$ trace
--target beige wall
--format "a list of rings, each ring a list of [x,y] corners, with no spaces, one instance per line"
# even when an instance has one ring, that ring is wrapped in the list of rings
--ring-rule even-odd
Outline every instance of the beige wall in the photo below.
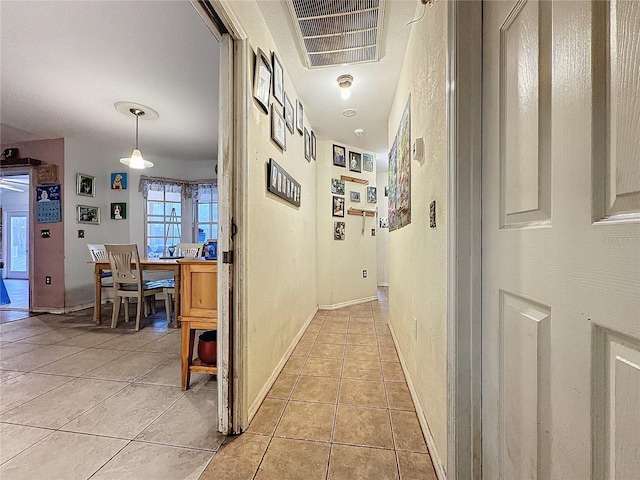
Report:
[[[321,308],[335,308],[376,298],[377,283],[376,278],[376,237],[371,235],[371,229],[376,228],[376,217],[367,217],[365,221],[365,231],[362,235],[362,217],[346,214],[350,207],[368,210],[376,210],[377,204],[367,203],[366,192],[366,185],[345,181],[345,217],[332,217],[333,197],[331,190],[331,179],[345,175],[370,181],[368,186],[376,186],[376,172],[351,172],[346,168],[333,166],[333,142],[329,141],[318,142],[318,154],[317,179],[318,201],[317,215],[318,235],[317,263],[318,267],[318,302]],[[345,241],[334,241],[334,225],[336,221],[345,221]],[[360,192],[360,203],[350,202],[350,191]],[[346,148],[347,162],[350,151],[365,153],[360,149],[342,144]],[[363,279],[363,270],[367,270],[367,277]]]
[[[265,114],[256,101],[250,98],[248,126],[247,190],[245,194],[249,213],[239,228],[245,229],[247,241],[246,271],[241,273],[247,281],[247,379],[249,411],[253,413],[261,401],[296,337],[317,308],[316,283],[316,161],[307,162],[304,157],[303,137],[296,131],[292,134],[287,130],[286,151],[282,152],[270,139],[270,115]],[[261,48],[268,56],[276,47],[255,1],[230,2],[230,4],[242,27],[246,31],[251,49]],[[266,192],[268,158],[274,158],[302,187],[301,207],[296,207]],[[287,74],[287,65],[283,63],[285,91],[294,104],[299,95]],[[305,126],[309,129],[308,119],[304,117]],[[253,79],[253,57],[250,70]]]
[[[378,209],[379,213],[378,218],[376,246],[377,266],[377,286],[389,286],[389,228],[380,228],[379,223],[380,218],[388,220],[388,198],[384,194],[385,189],[388,185],[388,171],[376,173],[376,182],[378,189]]]
[[[436,454],[446,466],[447,448],[446,330],[446,162],[447,158],[446,91],[447,2],[436,2],[420,22],[414,22],[397,91],[388,124],[389,142],[391,146],[408,98],[411,94],[411,140],[423,136],[425,143],[425,163],[411,162],[412,224],[389,234],[390,323],[398,342],[399,352],[407,368],[410,379],[417,396],[419,415],[423,414],[435,443]],[[428,207],[432,199],[437,201],[438,226],[434,229],[429,228]],[[417,339],[414,331],[414,317],[417,325]]]

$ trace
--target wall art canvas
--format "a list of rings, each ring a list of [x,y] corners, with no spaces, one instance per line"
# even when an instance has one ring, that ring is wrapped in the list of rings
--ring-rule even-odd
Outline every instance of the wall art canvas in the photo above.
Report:
[[[410,111],[411,95],[408,100],[389,154],[389,230],[392,231],[396,229],[401,228],[411,223],[411,143],[410,130],[411,126],[410,117]]]
[[[362,170],[362,156],[360,153],[354,152],[349,152],[349,170],[355,172],[361,172]]]
[[[336,217],[344,217],[345,215],[344,210],[345,202],[345,198],[343,197],[333,196],[333,216]]]
[[[377,203],[377,187],[373,187],[369,186],[368,188],[367,186],[367,203]]]
[[[346,152],[345,147],[333,144],[333,165],[342,167],[346,167]]]
[[[61,192],[61,184],[51,184],[53,185],[36,186],[36,223],[52,223],[62,221]]]
[[[373,155],[364,152],[363,157],[363,169],[364,171],[373,172],[374,168]]]
[[[331,192],[332,194],[343,195],[345,194],[345,181],[341,179],[332,178],[331,181]]]
[[[334,240],[345,240],[345,222],[340,221],[338,222],[334,222]]]
[[[89,175],[78,173],[76,177],[76,191],[77,195],[84,196],[95,197],[95,177]]]
[[[118,190],[123,190],[127,189],[127,177],[128,177],[126,172],[117,172],[115,173],[111,173],[111,182],[110,180],[111,189]]]
[[[360,202],[360,192],[352,191],[350,193],[350,198],[351,202]]]
[[[126,219],[126,203],[122,202],[118,203],[111,203],[111,207],[110,209],[111,215],[111,219],[116,220],[122,220]]]
[[[267,179],[268,177],[267,191],[296,206],[300,207],[301,195],[301,185],[291,177],[272,157],[267,165],[268,171]]]

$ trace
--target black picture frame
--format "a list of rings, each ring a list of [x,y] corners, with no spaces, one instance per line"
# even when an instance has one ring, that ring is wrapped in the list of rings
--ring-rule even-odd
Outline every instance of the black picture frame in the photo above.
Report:
[[[274,102],[271,106],[271,137],[274,142],[284,151],[286,150],[286,126],[284,118],[277,107]]]
[[[373,172],[374,168],[374,162],[373,155],[364,152],[363,157],[363,162],[362,167],[363,171]]]
[[[271,88],[272,67],[266,54],[258,47],[256,54],[253,93],[254,98],[267,115],[269,112],[269,103]]]
[[[351,152],[350,150],[349,155],[349,170],[351,171],[360,173],[362,170],[362,156],[360,153],[356,152]]]
[[[272,52],[272,72],[273,94],[274,98],[283,106],[285,101],[284,94],[285,94],[284,87],[284,73],[282,65],[277,56],[275,52]]]
[[[299,207],[301,203],[301,185],[296,181],[271,157],[267,166],[267,191],[279,197],[295,206]]]
[[[333,196],[332,207],[332,212],[333,217],[345,217],[345,198],[338,196]]]
[[[302,104],[300,100],[296,98],[296,127],[299,133],[302,134],[304,133],[304,109]]]
[[[305,127],[304,130],[304,155],[306,160],[310,162],[311,160],[311,144],[310,135],[307,129]]]
[[[316,160],[316,137],[314,132],[312,130],[310,134],[311,136],[311,156],[314,161]]]
[[[333,147],[333,165],[341,167],[346,167],[346,148],[340,145],[334,144]]]
[[[294,134],[295,111],[291,102],[288,96],[285,91],[284,100],[284,116],[287,128],[289,129],[290,133]]]

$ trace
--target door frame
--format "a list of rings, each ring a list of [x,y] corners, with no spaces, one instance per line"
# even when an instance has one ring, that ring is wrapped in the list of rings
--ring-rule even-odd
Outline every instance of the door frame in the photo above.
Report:
[[[448,117],[448,179],[447,200],[449,219],[447,226],[448,249],[447,262],[447,406],[447,479],[482,479],[482,405],[481,400],[482,294],[481,258],[482,236],[482,146],[482,2],[470,0],[453,0],[448,3],[447,105]],[[444,478],[444,472],[439,472],[439,477]]]

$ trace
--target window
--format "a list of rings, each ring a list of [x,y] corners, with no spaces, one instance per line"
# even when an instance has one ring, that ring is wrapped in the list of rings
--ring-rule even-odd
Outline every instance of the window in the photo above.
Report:
[[[218,239],[218,195],[217,186],[209,184],[207,185],[203,184],[197,186],[194,192],[194,198],[195,226],[197,230],[193,233],[197,242],[204,242],[209,239]]]
[[[167,247],[181,242],[182,202],[182,187],[171,185],[162,185],[148,190],[146,200],[146,233],[147,257],[157,257],[165,255]]]

